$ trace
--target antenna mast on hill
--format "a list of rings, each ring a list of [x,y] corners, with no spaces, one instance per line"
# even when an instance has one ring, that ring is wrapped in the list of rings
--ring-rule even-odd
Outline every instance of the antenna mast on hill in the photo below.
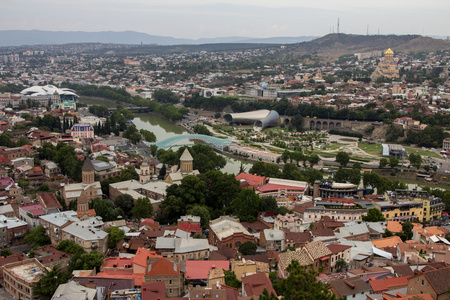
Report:
[[[337,25],[337,34],[341,33],[340,32],[339,25],[339,18],[338,16]]]

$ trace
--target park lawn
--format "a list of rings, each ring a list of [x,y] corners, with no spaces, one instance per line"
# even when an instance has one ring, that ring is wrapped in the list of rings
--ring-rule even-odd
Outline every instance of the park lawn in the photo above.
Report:
[[[382,148],[381,144],[372,144],[358,143],[358,148],[367,153],[373,155],[381,155],[382,153]]]
[[[409,157],[409,154],[413,153],[428,157],[428,156],[436,158],[442,158],[440,155],[434,152],[430,151],[423,150],[420,148],[416,148],[405,146],[404,147],[407,152]]]
[[[332,143],[334,144],[326,145],[326,150],[337,150],[343,146],[342,144],[336,143]]]

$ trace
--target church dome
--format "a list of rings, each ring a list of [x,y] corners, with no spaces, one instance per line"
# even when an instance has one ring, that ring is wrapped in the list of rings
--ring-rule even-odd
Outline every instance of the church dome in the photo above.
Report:
[[[392,50],[390,48],[384,53],[387,54],[393,55],[394,54]]]

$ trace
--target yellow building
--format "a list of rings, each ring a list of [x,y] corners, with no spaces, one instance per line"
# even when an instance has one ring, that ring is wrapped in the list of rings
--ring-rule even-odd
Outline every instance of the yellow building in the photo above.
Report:
[[[372,79],[376,79],[380,77],[393,78],[399,78],[399,71],[393,57],[394,53],[390,48],[385,52],[385,57],[384,61],[379,62],[377,67],[375,71],[371,74]]]
[[[402,221],[407,221],[415,219],[422,221],[424,220],[424,211],[423,206],[421,202],[411,201],[398,201],[396,202],[384,201],[382,202],[374,202],[374,206],[380,210],[383,215],[387,220]]]
[[[385,193],[385,197],[387,201],[396,201],[400,202],[407,201],[411,201],[421,203],[423,208],[423,217],[422,221],[428,222],[427,221],[440,219],[445,208],[445,204],[443,202],[441,198],[437,198],[433,196],[430,196],[428,192],[424,191],[410,190],[404,190],[398,189],[393,192],[389,192]]]
[[[440,198],[436,198],[432,197],[433,198],[417,198],[413,199],[413,201],[420,202],[423,204],[423,221],[428,221],[433,220],[440,219],[445,208],[445,205]]]

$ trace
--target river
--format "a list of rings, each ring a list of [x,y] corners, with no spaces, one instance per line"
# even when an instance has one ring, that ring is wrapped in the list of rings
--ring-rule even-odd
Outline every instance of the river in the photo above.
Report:
[[[135,113],[134,116],[133,122],[138,130],[143,129],[149,130],[154,133],[158,141],[160,141],[174,136],[188,133],[184,128],[161,116],[153,114],[145,113]],[[223,172],[237,174],[239,171],[241,163],[239,160],[220,154],[226,159],[227,163],[222,170]],[[247,172],[251,168],[252,164],[242,162],[244,168]],[[194,145],[190,141],[188,145]],[[175,149],[178,147],[174,147]]]

